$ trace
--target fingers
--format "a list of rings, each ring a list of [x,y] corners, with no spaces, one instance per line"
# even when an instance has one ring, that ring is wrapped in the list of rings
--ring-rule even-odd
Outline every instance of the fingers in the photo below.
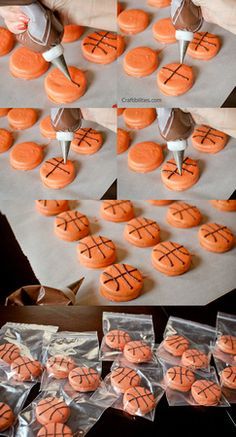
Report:
[[[0,7],[0,14],[4,20],[6,25],[11,32],[16,34],[24,32],[27,28],[28,23],[29,19],[28,18],[21,10],[19,6],[9,6],[5,7]]]
[[[117,128],[117,115],[116,117],[117,112],[116,109],[110,108],[81,108],[82,114],[84,119],[86,120],[95,122],[105,127],[110,130],[116,132]]]
[[[236,116],[236,108],[187,108],[183,109],[190,112],[194,120],[198,124],[203,124],[208,125],[216,129],[220,130],[233,137],[236,138],[236,122],[235,124]]]
[[[214,0],[214,2],[211,0],[192,0],[194,4],[201,7],[203,16],[206,21],[216,24],[229,31],[236,34],[236,0]]]

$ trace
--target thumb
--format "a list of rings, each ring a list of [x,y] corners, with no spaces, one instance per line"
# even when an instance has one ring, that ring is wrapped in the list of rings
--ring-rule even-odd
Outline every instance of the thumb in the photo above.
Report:
[[[117,122],[116,109],[110,108],[81,108],[82,114],[84,119],[86,120],[95,122],[103,126],[112,131],[116,132],[117,128]]]

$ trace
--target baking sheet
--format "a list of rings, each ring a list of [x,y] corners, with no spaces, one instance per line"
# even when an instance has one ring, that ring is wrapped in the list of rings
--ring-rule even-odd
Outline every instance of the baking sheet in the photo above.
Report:
[[[105,107],[111,106],[116,103],[116,79],[117,69],[116,62],[105,65],[96,64],[88,61],[83,57],[81,47],[81,41],[87,34],[91,33],[95,30],[88,27],[79,40],[72,43],[64,43],[64,53],[67,64],[75,66],[85,72],[88,84],[86,93],[79,99],[67,105],[63,104],[63,106],[76,107],[79,105],[82,107]],[[44,80],[49,70],[42,76],[33,80],[26,80],[15,78],[10,74],[9,67],[9,60],[11,53],[0,58],[0,69],[1,73],[0,80],[0,107],[39,107],[50,108],[53,104],[47,97],[44,87]],[[0,20],[0,26],[4,26],[3,21]],[[14,49],[21,45],[17,43]]]
[[[127,47],[124,53],[118,60],[118,106],[123,107],[150,107],[154,106],[165,107],[176,107],[180,106],[191,107],[220,107],[236,85],[235,73],[236,67],[236,35],[231,33],[216,25],[205,22],[200,31],[206,31],[217,35],[221,38],[222,46],[216,57],[208,61],[196,60],[187,55],[184,62],[193,67],[196,78],[194,86],[187,93],[177,97],[166,96],[160,92],[156,82],[157,74],[160,68],[169,63],[179,62],[179,52],[177,43],[165,45],[153,38],[152,31],[152,27],[155,22],[162,18],[170,17],[170,8],[159,9],[148,6],[145,0],[126,0],[126,8],[140,8],[150,13],[151,19],[148,28],[142,32],[133,36],[129,36],[125,37],[127,41]],[[147,46],[158,51],[162,50],[159,56],[159,65],[157,70],[150,75],[143,78],[134,78],[126,74],[123,69],[123,60],[126,53],[131,49],[140,46]],[[130,101],[129,99],[139,99]]]
[[[83,198],[100,199],[112,184],[116,177],[116,171],[117,169],[115,155],[116,134],[109,130],[93,122],[83,120],[83,127],[92,127],[102,132],[104,139],[103,145],[99,151],[92,155],[80,155],[70,149],[69,158],[75,162],[77,173],[75,180],[63,189],[56,190],[45,187],[42,182],[39,173],[40,168],[42,164],[30,171],[22,171],[11,168],[9,155],[11,149],[4,153],[0,154],[0,199],[16,199],[24,197],[29,199],[42,198],[52,198],[59,199],[63,197],[72,199]],[[40,114],[39,121],[31,128],[26,130],[14,132],[15,144],[20,142],[29,141],[35,141],[42,145],[49,144],[45,149],[45,154],[44,161],[51,157],[61,155],[60,147],[57,140],[49,140],[41,135],[39,128],[40,120],[50,114],[50,110],[38,110]],[[6,117],[0,118],[0,127],[10,129]]]
[[[118,256],[116,261],[133,265],[140,269],[146,278],[143,292],[139,298],[123,305],[204,305],[221,296],[234,288],[236,279],[235,260],[236,248],[224,254],[218,254],[207,252],[199,245],[197,235],[198,227],[189,229],[177,229],[169,225],[165,219],[168,206],[156,207],[145,202],[134,201],[135,213],[157,221],[160,225],[162,241],[169,239],[185,245],[193,255],[192,269],[180,277],[167,277],[154,269],[151,264],[150,259],[152,248],[141,249],[131,245],[123,239],[124,223],[112,223],[101,219],[99,215],[100,201],[78,201],[77,208],[88,216],[91,223],[91,232],[112,238],[117,248]],[[101,270],[84,269],[78,262],[76,256],[76,243],[69,243],[59,239],[53,234],[53,227],[54,217],[44,217],[35,211],[33,202],[25,198],[20,201],[0,201],[0,210],[6,214],[16,236],[36,275],[42,284],[54,286],[59,288],[68,284],[85,275],[85,279],[79,293],[78,304],[83,305],[118,305],[104,299],[99,293],[99,278]],[[235,211],[230,213],[218,211],[207,200],[194,202],[200,209],[204,217],[204,221],[214,221],[227,225],[236,233]]]
[[[230,138],[225,148],[218,153],[214,154],[203,153],[195,149],[192,145],[190,141],[185,155],[198,160],[200,171],[200,177],[197,183],[187,190],[180,192],[174,192],[165,187],[161,179],[161,169],[163,164],[153,172],[143,174],[132,171],[128,166],[128,150],[122,154],[118,155],[118,198],[141,199],[171,199],[174,197],[176,199],[210,199],[208,198],[228,199],[231,195],[235,188],[236,182],[234,164],[236,161],[236,139]],[[131,131],[132,139],[131,146],[142,141],[154,141],[163,145],[163,139],[160,135],[157,123],[157,120],[149,126],[141,130]],[[118,116],[118,126],[127,129],[124,122],[123,116]],[[165,148],[164,150],[165,160],[172,158],[172,153]]]

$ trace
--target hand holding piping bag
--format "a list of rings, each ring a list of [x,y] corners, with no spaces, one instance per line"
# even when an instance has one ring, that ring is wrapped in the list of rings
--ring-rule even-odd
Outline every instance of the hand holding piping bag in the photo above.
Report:
[[[196,124],[203,124],[208,125],[227,134],[232,137],[236,139],[236,108],[186,108],[181,110],[185,111],[190,112]]]
[[[81,111],[84,119],[90,121],[95,122],[104,127],[114,132],[118,131],[117,130],[117,112],[116,108],[82,108]]]
[[[192,0],[195,5],[201,7],[202,12],[204,19],[208,22],[216,24],[225,29],[235,34],[236,34],[236,4],[235,0]]]

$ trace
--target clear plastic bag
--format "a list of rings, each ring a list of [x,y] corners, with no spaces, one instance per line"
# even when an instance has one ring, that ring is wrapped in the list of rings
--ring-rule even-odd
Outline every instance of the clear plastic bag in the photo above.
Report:
[[[151,315],[131,314],[123,313],[107,312],[103,312],[103,332],[104,336],[102,340],[100,351],[100,359],[103,361],[113,361],[122,354],[122,351],[115,349],[110,348],[106,343],[105,338],[106,334],[110,331],[115,330],[121,330],[127,332],[132,340],[142,340],[147,343],[148,343],[152,350],[155,342],[155,336],[152,317]]]

